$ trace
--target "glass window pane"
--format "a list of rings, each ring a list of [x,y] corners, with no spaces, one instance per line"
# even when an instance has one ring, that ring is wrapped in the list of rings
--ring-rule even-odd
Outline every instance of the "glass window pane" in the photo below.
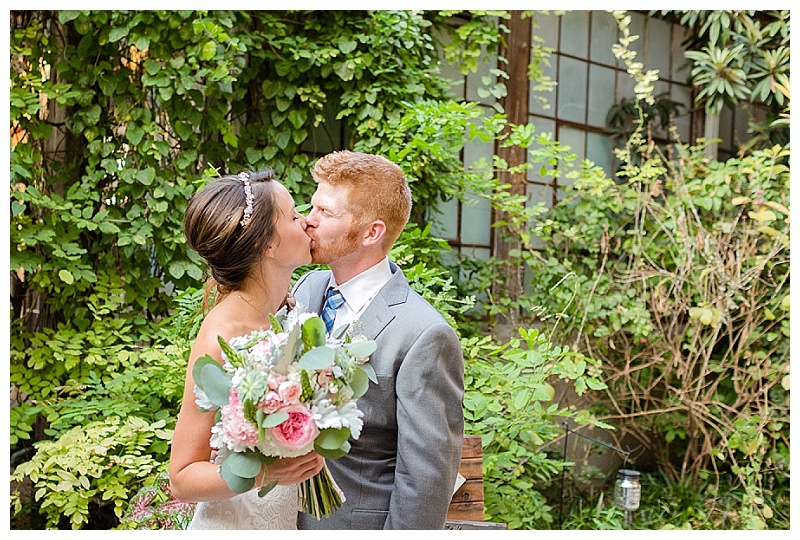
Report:
[[[670,55],[671,51],[670,47],[671,25],[664,21],[653,18],[648,19],[647,44],[647,57],[645,63],[645,70],[659,70],[659,78],[664,79],[669,78],[670,70]]]
[[[617,92],[616,101],[621,101],[624,99],[635,99],[635,94],[634,90],[635,86],[635,80],[625,71],[617,71]]]
[[[588,42],[589,28],[588,23],[589,15],[589,11],[569,11],[562,16],[561,25],[561,33],[560,48],[561,52],[583,58],[587,58],[588,54]]]
[[[654,84],[653,97],[663,96],[667,99],[671,99],[670,94],[670,83],[661,80],[657,80]],[[653,137],[665,139],[665,138],[669,137],[668,130],[662,127],[661,124],[660,119],[656,118],[653,124]]]
[[[590,57],[592,61],[603,63],[613,66],[616,65],[616,59],[611,48],[617,41],[617,24],[612,14],[604,11],[591,11],[591,25],[592,23]]]
[[[679,25],[672,25],[672,56],[671,79],[682,83],[687,83],[690,71],[687,67],[689,60],[684,56],[685,50],[682,44],[685,37],[686,30]]]
[[[612,139],[607,135],[596,133],[587,133],[587,148],[586,157],[596,165],[602,167],[608,177],[612,177],[614,170],[614,156]]]
[[[464,247],[460,249],[463,256],[479,259],[482,260],[488,260],[490,256],[490,252],[488,248]]]
[[[562,119],[582,123],[586,123],[586,100],[587,62],[564,57],[561,57],[560,61],[558,93],[558,117]]]
[[[489,77],[490,83],[489,88],[496,83],[496,77],[490,73],[490,69],[496,67],[497,62],[496,55],[492,55],[491,57],[484,59],[485,48],[483,46],[481,54],[481,61],[478,62],[476,72],[467,74],[466,92],[467,100],[489,105],[493,104],[495,98],[490,94],[484,98],[480,97],[478,93],[478,89],[487,87],[483,81],[483,77]]]
[[[606,125],[606,118],[609,111],[614,103],[616,77],[614,69],[591,65],[589,75],[589,99],[588,124],[595,126],[604,128]]]
[[[690,89],[681,85],[673,84],[672,89],[672,99],[686,105],[682,110],[681,116],[675,118],[674,122],[677,128],[678,136],[682,142],[692,144],[695,142],[690,140],[692,98]]]
[[[555,110],[554,105],[556,101],[556,95],[558,91],[558,85],[551,91],[538,91],[534,89],[535,83],[532,81],[529,87],[529,112],[532,114],[539,114],[551,117],[555,116]],[[549,66],[541,62],[540,67],[543,76],[549,77],[551,81],[557,81],[557,71],[556,69],[557,57],[554,53],[549,59]]]
[[[431,235],[436,236],[452,241],[458,241],[458,208],[459,204],[457,199],[453,198],[448,201],[437,203],[435,211],[431,211]]]
[[[457,65],[446,62],[444,54],[443,47],[451,41],[450,33],[442,30],[438,29],[434,31],[434,36],[437,46],[438,56],[441,60],[440,65],[440,72],[441,76],[451,81],[450,88],[454,95],[455,99],[465,99],[465,93],[466,77],[459,72]],[[441,47],[437,44],[441,43]]]
[[[735,121],[737,148],[739,144],[743,144],[751,137],[747,132],[749,125],[749,113],[747,105],[742,105],[737,107]]]
[[[535,12],[532,18],[532,36],[536,36],[541,37],[544,41],[543,45],[554,49],[558,49],[559,16],[551,13],[545,14]]]
[[[474,139],[466,141],[464,147],[464,156],[463,161],[465,168],[469,168],[473,166],[476,161],[481,158],[485,159],[487,164],[491,166],[493,159],[493,144],[491,141],[485,142],[475,137]],[[472,121],[477,123],[481,119],[477,119]]]
[[[465,199],[462,205],[461,228],[461,242],[467,244],[490,245],[491,237],[491,204],[485,199],[472,194],[466,194]]]
[[[527,201],[525,206],[532,207],[540,203],[544,203],[545,207],[552,208],[553,199],[552,186],[537,184],[530,184],[526,186]],[[538,237],[532,236],[530,242],[535,249],[540,249],[544,247],[543,241]]]
[[[559,131],[558,139],[562,144],[570,147],[570,151],[577,156],[579,160],[586,158],[585,137],[585,132],[576,128],[566,127],[562,126]],[[572,183],[574,179],[566,178],[563,176],[557,179],[558,185],[568,185]],[[560,188],[556,194],[559,199],[563,197],[563,192]]]
[[[644,51],[644,40],[645,36],[644,29],[644,25],[646,18],[643,14],[628,11],[628,13],[631,17],[630,34],[633,35],[639,36],[639,39],[635,40],[630,44],[629,49],[636,52],[635,61],[645,62]]]

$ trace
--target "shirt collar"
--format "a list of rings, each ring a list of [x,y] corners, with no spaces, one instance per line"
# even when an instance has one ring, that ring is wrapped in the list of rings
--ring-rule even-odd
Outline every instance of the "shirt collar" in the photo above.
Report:
[[[381,288],[391,279],[392,275],[388,257],[384,257],[380,262],[349,280],[345,283],[337,287],[333,274],[331,274],[328,286],[336,288],[340,291],[351,310],[355,313],[360,313],[367,303],[372,300]]]

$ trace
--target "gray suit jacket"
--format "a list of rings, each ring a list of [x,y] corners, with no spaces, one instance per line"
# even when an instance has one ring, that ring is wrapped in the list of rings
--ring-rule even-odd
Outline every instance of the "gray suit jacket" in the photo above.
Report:
[[[460,342],[455,332],[435,309],[410,287],[401,270],[391,262],[393,276],[381,290],[360,318],[366,338],[376,340],[377,349],[369,361],[377,374],[378,386],[371,382],[368,391],[357,402],[364,415],[364,427],[358,440],[349,440],[352,446],[348,455],[328,462],[332,475],[345,494],[346,502],[333,516],[318,520],[301,512],[297,523],[300,529],[443,529],[461,458],[464,420],[462,402],[464,391],[464,366]],[[293,291],[295,299],[310,311],[320,313],[330,271],[312,271],[301,277]]]

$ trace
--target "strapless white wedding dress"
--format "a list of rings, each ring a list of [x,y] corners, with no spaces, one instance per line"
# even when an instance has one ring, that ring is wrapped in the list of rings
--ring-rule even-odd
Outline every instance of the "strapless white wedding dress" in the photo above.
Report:
[[[192,521],[188,526],[188,530],[293,530],[297,528],[298,503],[298,485],[284,486],[279,484],[263,497],[258,497],[258,488],[225,500],[197,503]]]

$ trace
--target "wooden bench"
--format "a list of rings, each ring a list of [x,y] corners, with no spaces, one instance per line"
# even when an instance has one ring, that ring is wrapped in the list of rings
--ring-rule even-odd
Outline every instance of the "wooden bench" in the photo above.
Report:
[[[452,530],[473,530],[506,529],[506,524],[484,521],[485,515],[482,466],[483,468],[481,437],[476,435],[465,435],[463,443],[459,473],[465,478],[464,482],[454,494],[447,513],[445,529]]]

